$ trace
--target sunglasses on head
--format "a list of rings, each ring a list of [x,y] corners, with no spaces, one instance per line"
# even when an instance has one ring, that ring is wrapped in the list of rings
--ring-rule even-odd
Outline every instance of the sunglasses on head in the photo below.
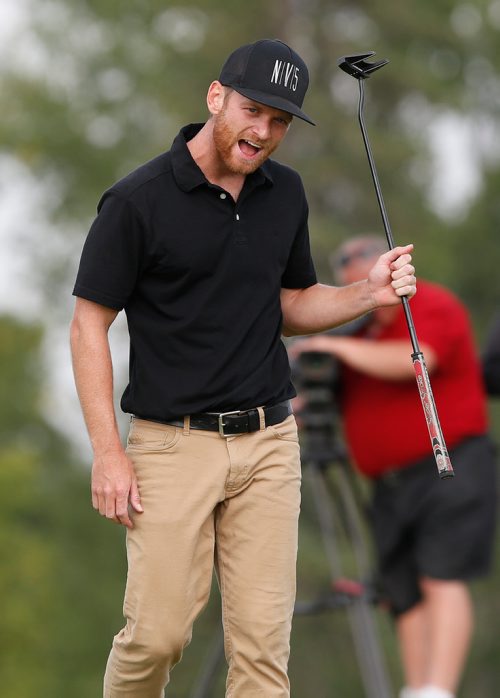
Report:
[[[353,261],[361,259],[368,259],[377,255],[381,253],[380,248],[376,246],[372,246],[368,247],[365,247],[358,250],[340,255],[335,261],[335,266],[339,268],[343,268],[350,264]]]

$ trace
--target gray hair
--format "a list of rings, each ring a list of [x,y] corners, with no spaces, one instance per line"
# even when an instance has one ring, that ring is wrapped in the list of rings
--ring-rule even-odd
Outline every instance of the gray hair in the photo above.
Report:
[[[343,242],[329,257],[330,266],[333,272],[338,273],[346,264],[350,255],[350,251],[354,248],[364,257],[368,258],[373,257],[377,257],[388,251],[388,244],[386,238],[380,235],[369,234],[352,237]]]

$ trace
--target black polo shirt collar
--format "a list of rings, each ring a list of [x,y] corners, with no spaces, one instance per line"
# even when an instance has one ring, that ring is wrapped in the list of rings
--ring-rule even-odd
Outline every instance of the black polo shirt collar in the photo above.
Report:
[[[201,170],[193,159],[186,143],[193,138],[203,127],[204,123],[197,123],[195,124],[190,124],[182,128],[174,140],[171,149],[171,159],[173,172],[175,180],[180,189],[186,192],[192,191],[199,186],[210,184]],[[254,187],[264,184],[272,185],[273,179],[266,162],[264,164],[253,173],[246,176],[246,186],[250,185]]]

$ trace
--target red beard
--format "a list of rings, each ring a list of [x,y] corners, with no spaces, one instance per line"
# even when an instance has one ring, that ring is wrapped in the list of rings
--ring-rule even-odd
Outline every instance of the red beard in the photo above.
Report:
[[[243,150],[241,159],[237,154],[239,147],[239,141],[238,134],[234,132],[225,116],[225,112],[221,112],[218,116],[214,118],[213,137],[215,146],[218,154],[228,171],[240,175],[246,175],[251,173],[258,169],[272,153],[276,146],[274,148],[258,143],[262,147],[251,160],[245,160]],[[249,139],[253,141],[257,139]]]

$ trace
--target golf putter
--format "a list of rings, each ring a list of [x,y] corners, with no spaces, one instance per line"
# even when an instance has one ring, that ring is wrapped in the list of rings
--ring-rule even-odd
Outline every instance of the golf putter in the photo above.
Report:
[[[443,478],[453,477],[454,473],[442,432],[423,353],[420,349],[417,336],[410,309],[408,297],[401,298],[410,336],[413,352],[411,356],[416,376],[417,383],[439,476]],[[393,249],[395,245],[368,137],[363,117],[364,99],[364,81],[374,72],[388,63],[388,59],[383,59],[373,62],[366,60],[376,54],[372,51],[366,53],[340,57],[337,65],[345,72],[358,80],[359,92],[358,117],[379,207],[389,248]]]

